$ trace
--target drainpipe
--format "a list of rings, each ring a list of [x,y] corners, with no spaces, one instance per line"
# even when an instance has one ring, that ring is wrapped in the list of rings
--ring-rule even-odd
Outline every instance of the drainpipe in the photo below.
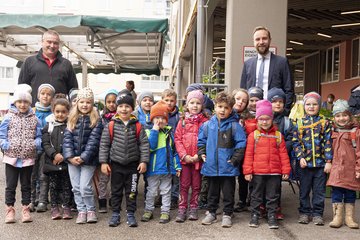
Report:
[[[204,0],[198,0],[197,3],[197,25],[196,46],[196,76],[195,80],[198,84],[202,82],[202,77],[204,69],[204,45],[203,47],[205,37],[204,34],[205,21],[204,18]]]
[[[177,67],[176,76],[176,85],[175,83],[176,90],[175,90],[178,95],[177,102],[178,100],[178,105],[179,107],[182,99],[182,97],[180,94],[181,87],[180,89],[181,81],[181,77],[182,79],[181,72],[181,58],[180,54],[182,35],[182,0],[179,0],[179,7],[177,23],[177,29],[178,33],[177,40],[177,51],[178,55],[177,64],[176,69]]]

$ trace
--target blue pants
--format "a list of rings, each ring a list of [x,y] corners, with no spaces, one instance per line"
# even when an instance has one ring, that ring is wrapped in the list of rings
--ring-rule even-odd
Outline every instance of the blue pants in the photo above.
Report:
[[[332,203],[343,203],[341,202],[348,203],[355,203],[356,197],[356,193],[355,191],[339,187],[332,187]]]
[[[301,168],[300,173],[300,201],[299,214],[305,214],[309,216],[323,216],[325,196],[326,182],[326,175],[323,167],[319,167],[311,168],[305,167],[307,168]],[[310,194],[312,191],[312,198],[310,202]]]

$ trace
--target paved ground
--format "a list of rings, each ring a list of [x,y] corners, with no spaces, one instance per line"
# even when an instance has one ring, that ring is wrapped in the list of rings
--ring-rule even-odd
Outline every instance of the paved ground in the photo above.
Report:
[[[25,224],[18,222],[14,224],[4,224],[4,192],[5,186],[4,165],[0,163],[0,203],[0,240],[15,239],[86,239],[90,240],[97,239],[198,239],[280,239],[360,239],[360,230],[351,230],[345,226],[339,229],[333,229],[327,226],[332,217],[330,199],[326,199],[326,208],[325,217],[326,225],[322,227],[316,226],[312,224],[306,225],[301,225],[297,223],[297,214],[298,200],[297,196],[292,193],[291,189],[287,183],[283,183],[283,194],[282,203],[286,219],[280,223],[280,228],[277,230],[269,230],[264,219],[258,229],[248,228],[249,212],[239,213],[235,214],[233,221],[233,228],[225,229],[221,227],[221,215],[219,215],[219,222],[209,226],[202,226],[199,221],[193,222],[187,221],[182,224],[177,223],[172,220],[169,224],[158,224],[159,210],[157,209],[155,213],[155,219],[147,223],[139,222],[139,228],[129,228],[122,217],[120,227],[112,228],[107,227],[107,223],[110,213],[104,214],[99,214],[99,222],[95,224],[75,225],[75,219],[66,221],[62,220],[51,220],[49,211],[45,213],[33,213],[34,222]],[[19,204],[20,195],[18,191],[16,204],[17,214],[19,220],[20,202]],[[357,221],[360,217],[360,201],[357,200],[358,207],[356,213]],[[136,213],[139,220],[143,209],[143,204],[139,204],[139,211]],[[139,195],[139,203],[143,203],[143,194]],[[171,214],[173,220],[175,218],[176,212],[174,209]],[[139,187],[141,193],[143,188],[141,183]],[[205,212],[201,211],[201,218]]]

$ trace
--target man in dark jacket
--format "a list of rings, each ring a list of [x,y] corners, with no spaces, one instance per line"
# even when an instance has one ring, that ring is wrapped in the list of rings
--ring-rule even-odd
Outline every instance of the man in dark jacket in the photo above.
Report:
[[[39,86],[44,83],[50,83],[55,89],[56,93],[68,94],[71,88],[78,88],[78,84],[74,70],[70,61],[62,57],[62,54],[59,52],[60,40],[59,34],[53,30],[49,30],[43,34],[42,41],[42,47],[37,55],[28,57],[22,65],[18,80],[19,84],[25,83],[31,86],[33,90],[32,93],[32,101],[33,107],[36,102],[38,93],[37,92]]]

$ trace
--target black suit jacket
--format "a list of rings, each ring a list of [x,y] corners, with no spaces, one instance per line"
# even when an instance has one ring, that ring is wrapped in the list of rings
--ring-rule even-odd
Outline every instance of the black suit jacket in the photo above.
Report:
[[[269,75],[268,90],[274,87],[282,88],[286,95],[286,100],[285,109],[289,112],[293,101],[294,93],[294,85],[290,70],[289,64],[286,58],[271,53],[269,71]],[[255,86],[256,82],[256,68],[258,57],[253,57],[245,62],[244,65],[241,78],[240,85],[241,88],[248,89]]]

